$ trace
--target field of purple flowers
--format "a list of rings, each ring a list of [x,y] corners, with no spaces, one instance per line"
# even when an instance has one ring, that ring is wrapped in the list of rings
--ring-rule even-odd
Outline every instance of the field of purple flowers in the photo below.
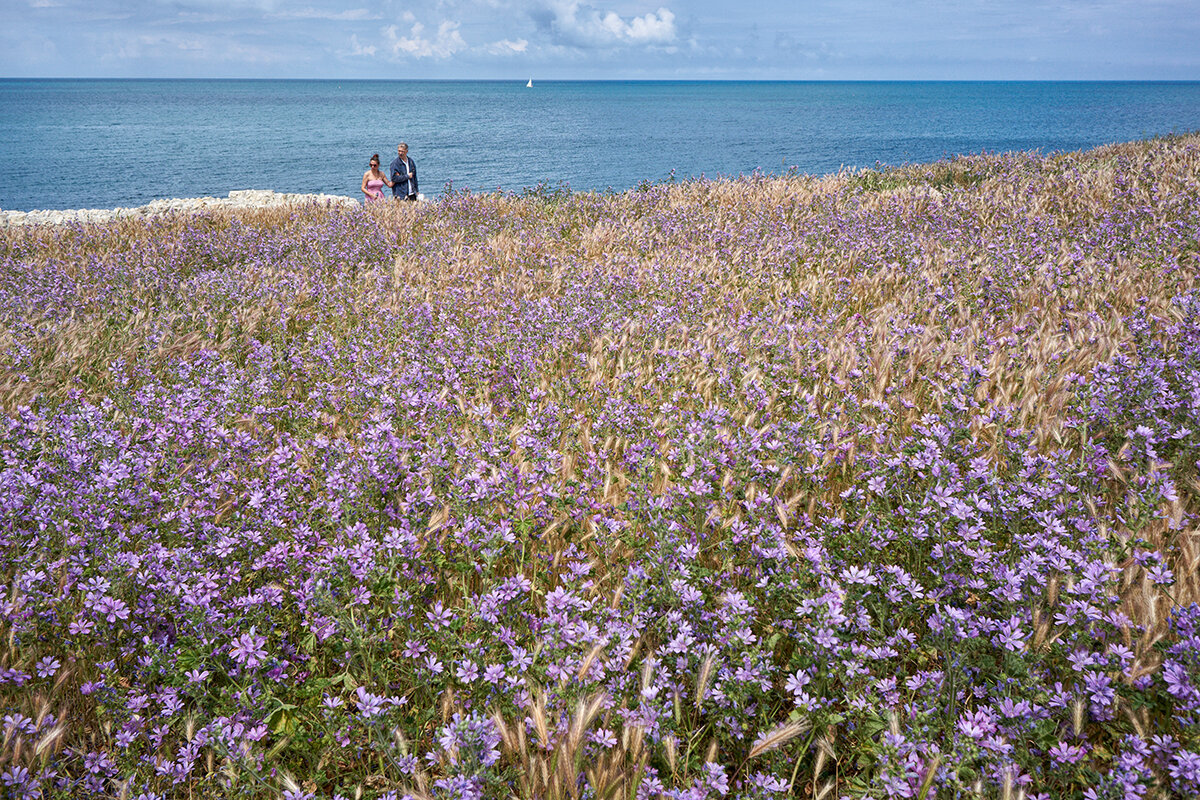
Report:
[[[625,194],[450,195],[432,204],[348,212],[322,208],[0,231],[0,795],[25,798],[675,798],[1186,798],[1200,791],[1200,138],[1176,137],[1073,154],[978,156],[884,171],[646,185]]]

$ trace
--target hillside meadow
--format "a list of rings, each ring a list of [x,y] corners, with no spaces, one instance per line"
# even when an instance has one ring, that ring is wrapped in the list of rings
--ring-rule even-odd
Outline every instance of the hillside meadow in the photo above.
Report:
[[[0,794],[17,798],[505,798],[551,800],[770,798],[1182,798],[1200,796],[1200,137],[1179,136],[1076,153],[979,155],[893,169],[645,185],[623,194],[583,194],[542,186],[518,195],[453,193],[433,203],[367,209],[299,208],[0,230]]]

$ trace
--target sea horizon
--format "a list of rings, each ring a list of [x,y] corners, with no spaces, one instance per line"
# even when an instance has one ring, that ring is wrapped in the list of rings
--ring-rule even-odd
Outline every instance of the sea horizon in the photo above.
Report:
[[[796,171],[820,176],[846,169],[931,162],[958,155],[1023,151],[1057,152],[1200,130],[1200,80],[894,80],[546,79],[525,75],[511,79],[44,77],[0,78],[0,209],[17,210],[136,207],[158,199],[221,196],[242,188],[361,197],[359,183],[371,155],[390,163],[398,141],[408,141],[423,193],[430,197],[456,190],[518,192],[544,185],[584,191],[624,190],[664,180]]]
[[[541,83],[689,83],[808,84],[1098,84],[1200,84],[1200,79],[1123,79],[990,79],[975,78],[953,79],[908,78],[818,79],[754,78],[538,78]],[[500,83],[523,82],[532,79],[528,72],[504,78],[404,78],[257,77],[247,76],[203,77],[191,76],[168,77],[156,76],[0,76],[0,82],[39,81],[115,81],[138,82],[173,81],[200,82],[257,82],[280,83],[311,82],[335,83],[344,82],[373,83]]]

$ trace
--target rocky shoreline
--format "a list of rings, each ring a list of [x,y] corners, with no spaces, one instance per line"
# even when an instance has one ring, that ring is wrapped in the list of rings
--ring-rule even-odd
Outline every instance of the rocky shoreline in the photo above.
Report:
[[[186,214],[207,211],[264,208],[315,203],[348,207],[361,205],[357,199],[347,196],[323,194],[298,194],[278,193],[272,190],[236,190],[230,192],[227,198],[210,197],[155,200],[148,204],[134,208],[13,211],[0,209],[0,227],[15,225],[55,225],[73,223],[104,223],[127,217],[146,217],[168,214]]]

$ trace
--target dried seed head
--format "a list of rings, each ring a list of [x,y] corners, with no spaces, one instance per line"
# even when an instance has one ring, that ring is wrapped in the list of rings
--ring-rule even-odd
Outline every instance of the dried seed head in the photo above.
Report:
[[[52,754],[57,753],[65,732],[66,726],[64,722],[57,722],[50,730],[43,733],[40,737],[35,747],[35,755],[39,757],[44,753],[48,752]]]
[[[697,709],[701,708],[703,702],[707,694],[716,660],[716,652],[710,650],[702,661],[700,667],[697,677],[696,688],[695,705]]]
[[[1001,791],[1001,800],[1013,800],[1013,787],[1014,783],[1013,776],[1013,768],[1006,768],[1003,772]]]
[[[809,730],[811,726],[807,721],[785,723],[776,727],[761,737],[751,749],[747,758],[754,758],[762,754],[778,748]]]
[[[926,800],[935,779],[940,764],[941,758],[940,754],[936,754],[930,761],[917,796],[917,800]]]
[[[598,692],[587,698],[581,698],[577,704],[575,714],[569,734],[570,748],[573,752],[583,743],[588,728],[602,709],[607,700],[607,695],[602,692]]]
[[[816,757],[814,763],[813,774],[815,778],[820,776],[824,770],[825,765],[827,758],[827,752],[825,748],[820,746],[820,740],[819,742]]]
[[[1053,607],[1056,603],[1058,598],[1059,584],[1059,576],[1053,574],[1047,584],[1047,605]]]
[[[441,710],[443,721],[447,721],[451,718],[452,714],[455,709],[455,695],[453,687],[447,687],[442,695],[441,702]]]
[[[537,732],[540,746],[544,749],[548,749],[550,744],[550,738],[547,724],[545,716],[545,697],[544,692],[539,689],[535,696],[534,701],[530,710],[536,732]]]
[[[581,681],[584,680],[587,674],[598,657],[603,650],[605,645],[603,641],[594,646],[583,660],[576,674],[576,678]]]

